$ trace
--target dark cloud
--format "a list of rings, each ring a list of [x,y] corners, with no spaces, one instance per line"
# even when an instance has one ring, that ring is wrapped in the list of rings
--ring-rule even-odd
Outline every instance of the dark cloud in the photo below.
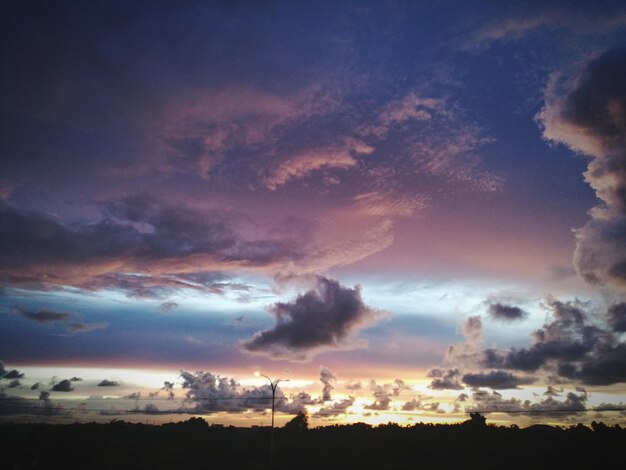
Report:
[[[274,357],[300,360],[305,359],[314,351],[325,348],[338,348],[345,345],[346,340],[350,334],[374,320],[379,313],[363,304],[359,285],[352,289],[343,287],[336,281],[318,275],[315,288],[297,297],[293,302],[285,303],[280,302],[273,305],[270,310],[276,318],[276,326],[272,329],[256,333],[252,339],[242,342],[242,347],[249,352],[264,354]]]
[[[518,376],[510,372],[501,370],[492,371],[483,373],[470,373],[463,375],[462,381],[467,385],[474,388],[487,387],[494,389],[515,389],[519,387],[519,385],[530,384],[537,380],[533,377],[524,377]]]
[[[615,304],[609,307],[608,312],[608,322],[611,327],[613,331],[621,333],[626,332],[626,302],[621,302],[623,303]]]
[[[21,382],[17,379],[13,379],[8,385],[8,388],[17,388],[22,386]]]
[[[97,384],[98,387],[116,387],[120,385],[121,384],[117,381],[114,381],[106,379],[104,379]]]
[[[363,387],[361,382],[347,382],[345,386],[346,389],[352,391],[361,390],[362,388]]]
[[[429,388],[437,390],[449,389],[450,390],[460,390],[465,388],[461,382],[461,372],[458,368],[452,369],[447,369],[433,368],[428,372],[427,376],[433,379],[430,383]]]
[[[475,405],[465,407],[465,412],[499,412],[513,414],[519,414],[537,417],[544,416],[561,417],[567,414],[576,415],[584,413],[587,409],[586,405],[588,398],[587,392],[583,389],[577,389],[578,393],[568,392],[564,400],[557,400],[550,396],[544,400],[534,403],[529,400],[521,400],[516,398],[504,399],[499,393],[495,392],[490,393],[483,391],[475,391],[472,396]]]
[[[17,312],[23,317],[36,322],[45,324],[50,323],[58,322],[66,320],[72,316],[72,314],[63,312],[50,311],[46,310],[38,311],[35,312],[19,308],[18,307]]]
[[[78,382],[83,380],[83,379],[75,376],[69,379],[72,382]]]
[[[581,301],[562,302],[548,296],[545,306],[552,315],[553,320],[533,332],[534,344],[528,348],[513,348],[503,351],[490,348],[478,354],[480,365],[487,368],[508,369],[531,372],[543,369],[556,376],[557,381],[568,379],[578,380],[586,384],[605,385],[626,381],[626,344],[620,342],[610,329],[604,329],[591,323],[585,310],[589,305]]]
[[[87,223],[67,223],[43,212],[25,211],[1,201],[0,207],[0,272],[6,284],[38,287],[70,285],[86,289],[96,289],[114,287],[128,290],[138,296],[160,296],[160,289],[188,288],[207,289],[207,287],[164,275],[174,273],[189,273],[190,267],[223,266],[262,266],[281,260],[294,260],[298,257],[291,242],[277,239],[259,240],[244,240],[233,232],[231,216],[216,212],[200,212],[184,207],[161,205],[149,198],[127,198],[103,203],[103,218]],[[51,321],[54,317],[39,315],[42,319]]]
[[[24,378],[25,374],[15,369],[9,370],[11,371],[4,370],[4,372],[0,371],[0,378],[3,379],[9,380],[18,379]]]
[[[38,400],[29,399],[8,395],[4,392],[0,390],[0,416],[13,415],[51,416],[55,416],[63,414],[67,414],[60,405],[54,404],[49,400],[47,398]]]
[[[41,384],[38,382],[31,385],[30,389],[33,390],[38,390],[40,388]]]
[[[590,283],[610,285],[621,290],[626,290],[626,182],[626,83],[624,79],[626,72],[626,48],[608,50],[589,62],[574,79],[565,84],[565,91],[560,90],[556,83],[549,87],[546,96],[546,105],[539,115],[546,139],[564,144],[576,151],[593,157],[585,173],[585,179],[595,191],[597,197],[603,202],[590,211],[591,218],[586,225],[576,231],[577,244],[574,256],[574,263],[580,275]]]
[[[166,302],[161,304],[159,308],[162,313],[167,313],[174,309],[178,307],[178,304],[175,302]]]
[[[64,379],[57,383],[52,386],[52,391],[61,392],[70,392],[74,390],[74,389],[70,380],[66,379]]]
[[[320,380],[323,385],[322,397],[321,401],[324,402],[332,400],[331,394],[335,384],[336,378],[330,370],[324,366],[320,366]]]
[[[525,318],[529,314],[519,307],[503,304],[498,302],[490,304],[488,308],[488,312],[491,317],[498,320],[511,321]]]

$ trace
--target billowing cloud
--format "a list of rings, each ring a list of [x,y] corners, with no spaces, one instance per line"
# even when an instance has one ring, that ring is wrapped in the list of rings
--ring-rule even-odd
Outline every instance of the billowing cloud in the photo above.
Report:
[[[465,342],[458,344],[449,346],[446,352],[446,361],[452,364],[464,366],[473,363],[475,354],[479,351],[483,337],[482,322],[481,316],[469,316],[466,321],[461,326],[461,331],[465,338]]]
[[[24,378],[25,374],[15,369],[9,370],[4,369],[0,369],[0,379],[11,380],[23,378]]]
[[[395,379],[392,383],[377,384],[375,380],[371,380],[369,386],[374,398],[374,402],[364,406],[365,409],[380,411],[389,410],[393,397],[398,397],[403,390],[410,390],[410,387],[405,384],[403,380],[399,379]]]
[[[71,381],[67,379],[64,379],[59,382],[53,385],[51,389],[52,391],[61,392],[70,392],[74,390]]]
[[[507,371],[499,370],[479,373],[468,373],[462,376],[462,380],[467,386],[475,388],[486,387],[499,390],[500,389],[517,389],[521,385],[534,383],[536,379],[533,377],[525,377],[519,376]]]
[[[585,174],[585,179],[595,191],[597,196],[602,202],[590,212],[591,218],[584,226],[575,232],[577,243],[573,261],[580,275],[590,283],[607,285],[626,291],[626,187],[626,84],[623,78],[626,73],[626,49],[613,49],[591,60],[577,76],[563,85],[555,80],[545,93],[545,106],[538,116],[543,129],[544,138],[552,142],[564,144],[573,150],[592,157]]]
[[[263,385],[259,387],[243,387],[234,379],[203,371],[191,372],[181,371],[181,377],[183,381],[182,388],[187,390],[186,395],[187,401],[194,403],[196,412],[209,413],[224,411],[237,413],[249,410],[262,411],[271,408],[272,396],[272,391],[269,385]],[[294,396],[291,400],[285,395],[279,386],[276,391],[276,409],[286,413],[295,414],[303,410],[305,404],[312,404],[311,397],[307,394]]]
[[[315,288],[299,296],[292,302],[274,304],[269,310],[276,318],[276,325],[273,329],[258,332],[251,339],[241,343],[243,348],[250,352],[267,355],[271,357],[301,360],[322,349],[346,347],[349,336],[361,328],[375,320],[379,312],[366,306],[362,300],[359,285],[351,289],[341,286],[337,281],[317,275]]]
[[[613,331],[621,333],[626,332],[626,302],[615,304],[609,307],[607,315],[608,317],[608,322],[611,327]]]
[[[544,306],[552,316],[553,320],[533,332],[534,343],[528,348],[512,348],[504,351],[491,348],[477,354],[481,366],[489,368],[510,369],[528,372],[532,372],[542,369],[566,379],[579,380],[585,384],[605,385],[626,381],[626,345],[617,338],[610,329],[603,329],[589,321],[589,315],[585,310],[590,305],[581,301],[563,302],[548,296]]]
[[[318,418],[329,418],[342,415],[347,414],[349,408],[354,405],[355,399],[354,397],[349,397],[322,407],[318,411],[313,414],[313,417]]]
[[[436,390],[460,390],[465,388],[461,382],[461,372],[458,368],[452,369],[447,369],[433,368],[428,372],[427,376],[432,379],[429,388]]]
[[[517,320],[525,318],[529,314],[519,307],[509,305],[497,302],[489,305],[488,310],[489,315],[493,318],[498,320],[509,321]]]
[[[120,385],[121,384],[117,381],[114,381],[106,379],[104,379],[97,384],[98,387],[116,387]]]
[[[320,366],[320,380],[323,385],[322,397],[321,401],[323,402],[330,401],[332,398],[331,394],[333,389],[336,382],[336,378],[332,372],[328,368],[324,366]]]
[[[587,410],[588,393],[583,389],[578,389],[578,393],[572,392],[568,392],[564,400],[558,400],[550,396],[543,400],[534,403],[529,400],[522,400],[515,398],[506,399],[496,392],[475,391],[472,395],[474,405],[465,407],[465,412],[500,412],[514,414],[519,414],[533,416],[552,416],[557,417],[569,414],[575,415],[583,413]]]

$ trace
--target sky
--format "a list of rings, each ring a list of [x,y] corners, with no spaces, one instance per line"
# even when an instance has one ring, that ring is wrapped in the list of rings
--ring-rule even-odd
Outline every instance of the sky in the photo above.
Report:
[[[460,422],[477,410],[498,424],[626,422],[626,5],[618,1],[508,2],[463,1],[205,2],[37,2],[5,0],[0,19],[0,421],[130,420],[153,423],[202,416],[210,422],[247,426],[268,424],[271,392],[267,378],[280,380],[277,398],[278,424],[306,409],[314,425],[354,422]]]

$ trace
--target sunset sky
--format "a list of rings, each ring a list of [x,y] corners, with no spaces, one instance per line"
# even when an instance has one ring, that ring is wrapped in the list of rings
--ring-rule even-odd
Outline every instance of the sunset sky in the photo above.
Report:
[[[626,3],[618,1],[508,2],[466,1],[199,2],[36,2],[3,0],[0,15],[0,421],[127,419],[154,423],[200,416],[212,422],[246,426],[268,424],[269,386],[253,372],[287,380],[279,385],[279,424],[306,408],[314,425],[348,422],[459,422],[471,411],[486,412],[490,423],[626,422]]]

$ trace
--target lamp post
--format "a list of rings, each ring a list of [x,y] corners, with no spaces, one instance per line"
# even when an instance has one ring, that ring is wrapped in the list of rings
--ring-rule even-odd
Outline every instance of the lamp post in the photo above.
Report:
[[[270,457],[269,468],[272,469],[273,467],[274,441],[274,426],[275,404],[275,398],[277,387],[279,382],[285,382],[290,380],[288,379],[280,379],[273,380],[266,375],[262,374],[258,371],[256,371],[254,376],[260,377],[264,377],[269,381],[272,393],[272,409],[270,441]]]

